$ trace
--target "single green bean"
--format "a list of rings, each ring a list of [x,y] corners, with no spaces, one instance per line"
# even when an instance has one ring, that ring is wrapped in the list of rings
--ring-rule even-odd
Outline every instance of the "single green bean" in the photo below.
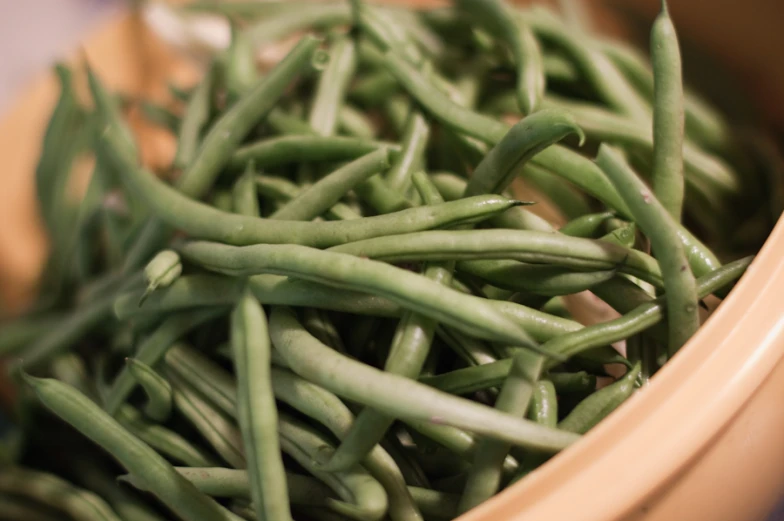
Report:
[[[340,253],[328,252],[292,245],[258,245],[239,248],[204,242],[194,242],[184,245],[182,251],[186,258],[211,270],[236,275],[246,276],[258,273],[271,273],[292,276],[340,288],[369,292],[389,299],[411,310],[440,321],[468,334],[511,344],[526,345],[529,337],[517,324],[503,317],[484,300],[457,292],[418,275],[389,265]]]
[[[401,193],[390,188],[389,186],[380,175],[372,177],[355,187],[354,191],[359,198],[381,215],[401,211],[413,207],[413,204]]]
[[[133,358],[126,358],[126,365],[131,375],[142,388],[145,392],[147,399],[144,409],[144,413],[150,418],[159,422],[163,422],[170,416],[172,408],[172,389],[170,383],[152,368],[148,365],[140,361]]]
[[[255,48],[247,32],[241,29],[235,20],[229,19],[231,41],[223,56],[225,84],[230,104],[252,89],[259,76],[256,66]]]
[[[179,278],[182,272],[182,266],[179,255],[175,251],[167,249],[160,252],[153,257],[144,269],[144,275],[147,286],[140,300],[140,305],[152,293],[159,288],[166,288]]]
[[[391,189],[400,192],[409,186],[414,171],[420,167],[427,146],[430,133],[429,125],[423,115],[417,110],[411,110],[402,139],[402,146],[403,152],[395,158],[390,169],[386,174],[385,179]]]
[[[265,311],[247,291],[234,309],[231,316],[231,341],[238,384],[237,401],[238,418],[248,462],[251,496],[260,520],[265,519],[286,520],[291,519],[288,491],[277,431],[277,413],[270,375],[270,346]]]
[[[460,230],[456,231],[430,231],[375,238],[333,247],[329,251],[390,262],[438,260],[512,259],[535,263],[547,263],[577,269],[607,270],[614,269],[637,276],[658,287],[662,287],[661,273],[654,259],[644,253],[605,242],[566,236],[552,233],[516,230]]]
[[[671,356],[693,335],[700,325],[696,282],[682,245],[678,239],[678,231],[676,223],[643,182],[631,169],[620,154],[604,144],[600,149],[597,162],[610,178],[618,191],[629,205],[637,223],[649,238],[658,257],[665,284],[668,303],[667,310],[670,335],[668,345],[668,351]]]
[[[322,214],[334,205],[354,187],[358,184],[390,166],[388,149],[383,148],[362,157],[332,172],[301,192],[294,198],[273,214],[269,219],[296,221],[308,221]]]
[[[253,160],[249,161],[243,174],[236,180],[232,189],[233,201],[233,207],[236,212],[242,215],[253,217],[260,217],[260,212],[255,182],[256,172],[255,164]]]
[[[571,220],[558,230],[560,233],[575,237],[590,238],[594,237],[606,221],[614,217],[613,212],[602,212],[600,213],[587,214]]]
[[[406,419],[447,424],[520,445],[535,447],[548,451],[559,450],[576,440],[558,432],[507,416],[484,406],[441,393],[421,384],[399,376],[383,372],[347,358],[326,348],[304,330],[291,312],[283,308],[274,308],[270,320],[270,331],[273,343],[296,372],[334,392],[351,400],[380,409],[393,416]],[[354,375],[353,380],[334,379],[331,375],[344,369]]]
[[[614,277],[617,273],[615,269],[586,272],[580,272],[557,266],[547,265],[528,264],[515,261],[498,261],[475,260],[471,261],[462,261],[457,264],[458,271],[478,277],[488,283],[501,288],[516,291],[523,291],[545,296],[569,295],[590,289]]]
[[[540,424],[553,427],[557,426],[558,422],[558,403],[557,399],[556,388],[552,381],[546,379],[536,382],[528,417],[532,420]]]
[[[677,34],[669,13],[666,0],[662,0],[662,10],[653,25],[650,44],[654,75],[653,152],[653,165],[651,175],[654,194],[664,208],[676,222],[680,222],[684,196],[683,157],[684,135],[684,99],[681,57]]]
[[[357,67],[357,61],[355,45],[351,38],[344,36],[337,39],[330,48],[330,61],[320,76],[317,85],[309,120],[309,124],[319,135],[328,136],[335,134],[338,124],[338,115],[345,98],[347,89]]]
[[[572,184],[542,168],[529,162],[523,169],[520,175],[527,185],[534,189],[543,196],[564,216],[569,219],[573,219],[591,213],[591,205],[588,197],[576,189]]]
[[[557,425],[561,429],[582,434],[587,432],[607,416],[631,396],[635,389],[637,380],[641,372],[641,366],[639,362],[630,368],[624,376],[616,382],[592,394],[575,407],[569,415]]]
[[[494,439],[485,438],[479,442],[472,467],[469,471],[466,483],[458,508],[462,514],[496,494],[501,485],[503,460],[509,452],[512,444]],[[508,375],[503,384],[495,405],[496,409],[515,418],[525,417],[539,374],[535,371],[531,371],[531,361],[541,359],[539,355],[522,350],[512,358],[512,364]]]
[[[130,472],[146,483],[147,487],[169,508],[182,517],[196,521],[234,521],[238,519],[208,497],[200,492],[189,482],[177,473],[172,466],[147,445],[131,435],[110,416],[103,411],[88,398],[71,387],[55,380],[35,378],[25,375],[25,379],[45,406],[84,435],[109,452]]]
[[[584,139],[584,134],[572,117],[567,112],[551,110],[542,110],[525,118],[512,127],[476,168],[466,187],[464,197],[488,193],[500,193],[508,187],[524,164],[539,152],[573,133],[579,136],[581,144]]]

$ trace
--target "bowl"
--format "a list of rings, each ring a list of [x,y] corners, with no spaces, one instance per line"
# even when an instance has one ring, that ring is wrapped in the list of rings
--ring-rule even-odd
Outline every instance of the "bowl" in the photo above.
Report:
[[[531,475],[461,518],[465,521],[546,521],[576,518],[585,521],[644,520],[710,520],[745,521],[764,518],[784,492],[784,410],[780,399],[784,394],[784,219],[782,219],[737,287],[680,353],[652,379],[651,383],[577,443]],[[0,156],[5,160],[0,202],[0,287],[5,309],[20,309],[32,298],[47,246],[36,214],[33,178],[41,134],[57,94],[54,78],[46,74],[33,83],[0,121]],[[125,15],[112,20],[84,41],[83,48],[90,62],[110,87],[154,98],[165,95],[162,78],[194,81],[195,69],[155,37],[135,15]],[[147,163],[165,160],[171,148],[163,138],[141,125],[135,125]],[[743,61],[757,49],[747,40],[728,50],[715,46],[728,63],[763,69],[768,63],[756,56]],[[715,24],[723,15],[742,24],[743,16],[770,16],[748,9],[734,17],[735,2],[726,0],[707,10]],[[679,3],[674,8],[675,18],[685,27],[694,27],[702,12]],[[724,26],[704,24],[696,37],[705,45],[722,40]],[[770,84],[754,77],[755,100],[770,102]],[[628,0],[624,5],[650,15],[657,2]],[[780,103],[766,112],[781,123],[784,102],[778,90]],[[773,83],[784,68],[769,70],[767,78]]]

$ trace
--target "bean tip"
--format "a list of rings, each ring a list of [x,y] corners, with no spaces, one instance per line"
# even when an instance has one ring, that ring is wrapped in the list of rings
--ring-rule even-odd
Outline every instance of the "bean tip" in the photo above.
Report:
[[[535,205],[538,203],[535,201],[527,201],[515,200],[511,200],[511,203],[512,207],[526,206],[530,206]]]

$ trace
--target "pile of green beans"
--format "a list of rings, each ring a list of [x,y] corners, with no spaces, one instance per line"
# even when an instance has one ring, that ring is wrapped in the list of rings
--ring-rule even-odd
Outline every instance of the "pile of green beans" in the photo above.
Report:
[[[213,56],[197,86],[171,86],[171,101],[131,100],[151,123],[176,137],[177,149],[166,171],[151,172],[123,115],[129,98],[108,91],[85,63],[92,102],[86,105],[75,93],[76,68],[56,66],[62,89],[42,143],[35,183],[42,219],[53,244],[36,303],[23,316],[0,323],[0,354],[17,389],[4,411],[13,423],[0,440],[0,518],[11,520],[137,521],[452,520],[518,481],[571,445],[638,391],[686,344],[708,315],[700,309],[723,299],[744,273],[784,207],[775,156],[767,142],[735,138],[729,120],[684,86],[678,38],[665,4],[651,31],[651,57],[593,33],[577,19],[537,7],[519,8],[499,0],[458,0],[443,9],[406,10],[354,0],[335,2],[195,2],[180,8],[226,18],[231,26],[231,46]],[[254,51],[298,34],[301,38],[278,64],[262,72]],[[95,165],[84,198],[75,201],[69,188],[77,158],[91,156]],[[586,294],[605,319],[589,322]]]

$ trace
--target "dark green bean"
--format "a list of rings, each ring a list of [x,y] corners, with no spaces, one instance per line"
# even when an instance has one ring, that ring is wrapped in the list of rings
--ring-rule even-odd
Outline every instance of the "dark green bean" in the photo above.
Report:
[[[653,152],[653,165],[651,175],[654,194],[674,220],[680,221],[684,196],[683,158],[684,134],[684,99],[681,57],[677,34],[669,13],[666,0],[663,0],[661,12],[654,23],[651,33],[651,52],[654,74]]]
[[[601,421],[631,396],[635,389],[635,385],[642,368],[638,362],[634,367],[630,368],[624,376],[616,382],[592,394],[575,407],[570,414],[559,423],[558,427],[564,430],[584,434]]]

